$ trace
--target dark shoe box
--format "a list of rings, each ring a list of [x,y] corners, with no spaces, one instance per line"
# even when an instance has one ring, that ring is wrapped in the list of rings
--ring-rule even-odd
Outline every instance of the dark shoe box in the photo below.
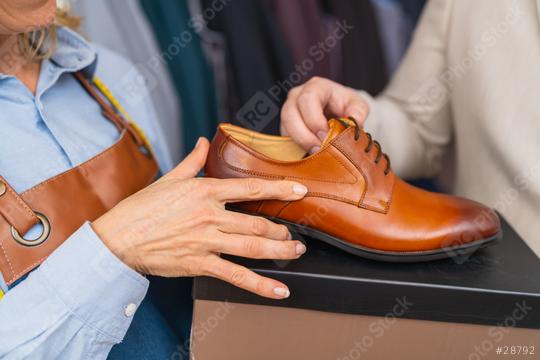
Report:
[[[460,256],[450,259],[421,263],[387,263],[361,259],[316,240],[306,239],[308,250],[298,261],[249,260],[232,257],[228,258],[263,275],[283,281],[291,290],[290,298],[283,300],[273,300],[262,298],[215,279],[205,277],[195,278],[193,295],[196,300],[210,300],[316,310],[340,313],[384,316],[393,311],[397,301],[414,304],[401,316],[405,318],[438,321],[540,329],[540,260],[503,218],[503,239],[496,244],[469,256]]]

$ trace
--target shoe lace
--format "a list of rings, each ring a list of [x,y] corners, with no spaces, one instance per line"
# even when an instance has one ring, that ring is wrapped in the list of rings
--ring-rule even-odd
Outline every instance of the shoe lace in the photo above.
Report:
[[[383,157],[386,159],[386,167],[384,173],[385,177],[389,173],[391,168],[391,164],[390,159],[387,154],[383,153],[380,143],[372,138],[371,134],[364,132],[368,138],[368,144],[365,149],[364,148],[365,153],[369,153],[372,149],[375,144],[377,151],[377,155],[374,161],[377,165]],[[355,134],[354,138],[356,142],[359,140],[361,135],[360,128],[355,118],[351,117],[347,118],[352,121],[355,125]]]

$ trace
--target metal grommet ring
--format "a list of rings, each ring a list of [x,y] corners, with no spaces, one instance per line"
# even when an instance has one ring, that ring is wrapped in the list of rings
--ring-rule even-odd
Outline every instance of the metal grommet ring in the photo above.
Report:
[[[14,240],[20,244],[24,246],[31,247],[36,246],[41,244],[47,240],[50,234],[51,228],[50,223],[47,217],[39,212],[35,212],[35,214],[40,221],[43,228],[42,234],[38,238],[34,240],[28,240],[23,238],[15,228],[11,225],[11,233]]]

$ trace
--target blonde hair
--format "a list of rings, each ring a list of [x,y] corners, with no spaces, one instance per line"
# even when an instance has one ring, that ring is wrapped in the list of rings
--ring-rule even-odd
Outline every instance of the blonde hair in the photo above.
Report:
[[[30,61],[40,60],[48,58],[54,53],[57,41],[57,26],[65,26],[76,30],[80,25],[80,18],[71,15],[67,9],[57,8],[56,15],[54,23],[47,28],[41,29],[26,33],[19,34],[17,37],[19,49],[25,58]]]

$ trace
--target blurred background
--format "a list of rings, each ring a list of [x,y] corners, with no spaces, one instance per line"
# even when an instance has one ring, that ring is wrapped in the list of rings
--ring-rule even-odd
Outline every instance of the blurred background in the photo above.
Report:
[[[168,145],[177,162],[191,149],[199,136],[212,137],[218,122],[230,122],[259,131],[274,134],[279,133],[279,110],[289,90],[314,76],[326,77],[351,87],[364,90],[375,96],[382,91],[398,64],[406,49],[424,4],[424,0],[131,0],[72,0],[72,11],[83,18],[81,33],[92,41],[114,50],[134,62],[134,69],[127,69],[120,84],[111,84],[112,90],[126,94],[132,102],[147,96],[152,97],[161,123],[166,131]]]

